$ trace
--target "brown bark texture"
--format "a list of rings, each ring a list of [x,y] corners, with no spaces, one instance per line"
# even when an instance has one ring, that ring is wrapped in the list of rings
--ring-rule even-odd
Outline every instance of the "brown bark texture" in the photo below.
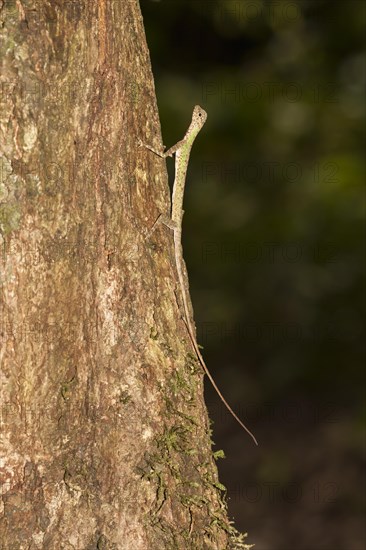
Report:
[[[202,371],[195,357],[177,303],[178,287],[170,232],[160,227],[150,238],[146,237],[159,212],[169,212],[169,189],[164,161],[137,146],[138,138],[162,144],[153,79],[138,0],[0,1],[1,51],[1,167],[0,196],[1,264],[0,279],[1,383],[0,546],[1,550],[68,549],[203,549],[246,548],[244,538],[229,523],[211,447],[209,422],[203,400]]]

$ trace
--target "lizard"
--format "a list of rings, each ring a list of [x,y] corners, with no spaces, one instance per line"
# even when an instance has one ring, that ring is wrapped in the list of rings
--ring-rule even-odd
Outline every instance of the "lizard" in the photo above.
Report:
[[[162,223],[173,230],[175,263],[181,292],[184,312],[184,321],[193,347],[199,361],[203,369],[221,400],[232,415],[251,437],[256,445],[258,445],[256,438],[235,413],[225,399],[215,382],[201,354],[196,338],[190,315],[188,303],[187,290],[188,285],[185,282],[185,265],[183,257],[182,238],[183,202],[186,178],[191,149],[195,139],[206,121],[207,117],[206,111],[197,104],[193,110],[192,119],[188,129],[182,139],[166,151],[161,152],[146,144],[139,141],[139,145],[143,146],[162,158],[171,157],[175,154],[175,175],[172,194],[171,211],[171,216],[169,217],[160,214],[149,233],[150,236],[158,223]]]

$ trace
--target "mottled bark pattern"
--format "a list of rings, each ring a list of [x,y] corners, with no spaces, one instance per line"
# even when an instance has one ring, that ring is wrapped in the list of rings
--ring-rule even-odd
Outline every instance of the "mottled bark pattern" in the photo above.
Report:
[[[169,212],[169,193],[164,162],[136,146],[138,137],[159,142],[160,132],[153,80],[138,0],[41,0],[0,1],[2,74],[0,216],[1,261],[0,282],[1,378],[0,549],[101,549],[244,548],[228,523],[210,447],[207,414],[203,404],[202,373],[195,358],[174,296],[177,289],[171,234],[161,227],[149,240],[144,238],[160,211]]]

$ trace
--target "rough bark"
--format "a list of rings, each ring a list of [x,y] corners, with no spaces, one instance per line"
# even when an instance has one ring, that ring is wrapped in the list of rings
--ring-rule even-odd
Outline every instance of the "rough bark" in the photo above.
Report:
[[[0,3],[2,34],[2,148],[0,192],[1,266],[1,458],[0,549],[83,549],[244,548],[243,538],[229,525],[212,454],[208,420],[203,401],[202,372],[194,356],[176,301],[177,281],[172,254],[172,236],[160,228],[150,240],[145,237],[158,213],[169,209],[169,193],[164,162],[136,146],[138,137],[161,143],[155,91],[138,1],[20,1]]]

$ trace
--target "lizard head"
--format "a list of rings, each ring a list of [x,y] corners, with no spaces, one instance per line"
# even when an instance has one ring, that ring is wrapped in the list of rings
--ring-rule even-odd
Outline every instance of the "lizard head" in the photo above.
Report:
[[[197,104],[194,108],[192,118],[192,123],[200,128],[202,128],[202,127],[206,121],[207,117],[207,113],[206,112],[203,108],[198,105]]]

